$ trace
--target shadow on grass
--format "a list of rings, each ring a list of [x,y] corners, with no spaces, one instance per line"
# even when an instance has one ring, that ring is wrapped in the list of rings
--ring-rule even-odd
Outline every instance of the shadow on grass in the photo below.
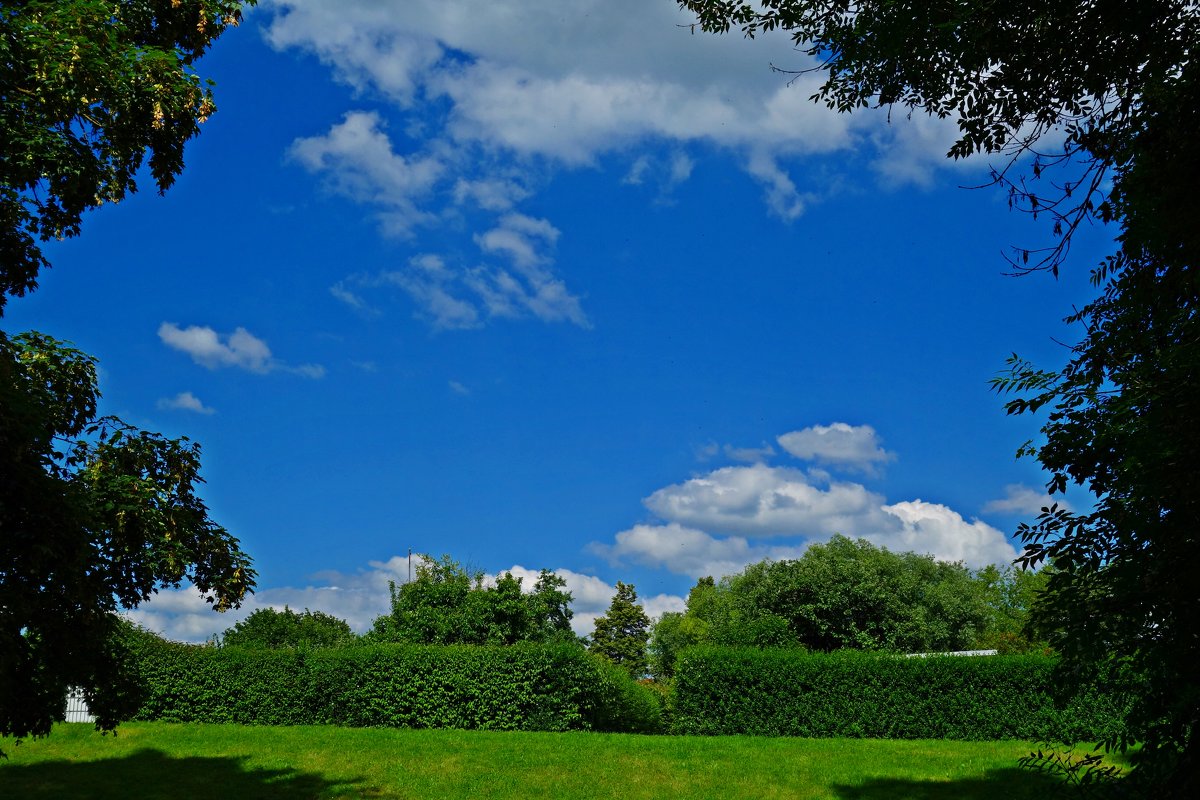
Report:
[[[949,781],[883,778],[869,780],[859,785],[835,785],[830,788],[840,800],[1023,800],[1027,798],[1041,800],[1048,797],[1058,797],[1067,787],[1059,780],[1037,773],[1015,767],[988,771],[983,776]]]
[[[85,762],[59,761],[0,765],[0,797],[45,800],[67,798],[146,800],[188,797],[259,798],[274,800],[296,800],[338,796],[379,797],[379,790],[359,786],[361,780],[331,781],[318,774],[300,772],[290,769],[249,768],[244,757],[172,757],[158,750],[144,749],[124,757]]]

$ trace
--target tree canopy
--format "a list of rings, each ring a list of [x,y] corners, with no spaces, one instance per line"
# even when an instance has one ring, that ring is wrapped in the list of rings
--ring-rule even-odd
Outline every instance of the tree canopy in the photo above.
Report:
[[[723,33],[737,26],[748,38],[777,30],[791,36],[800,53],[815,60],[826,79],[812,99],[844,113],[871,106],[898,106],[957,121],[960,137],[947,154],[955,159],[977,152],[1033,157],[1027,171],[1031,184],[1001,168],[995,176],[1012,190],[1012,201],[1032,213],[1050,215],[1060,240],[1033,263],[1057,271],[1075,228],[1093,218],[1112,220],[1125,216],[1105,191],[1110,179],[1120,194],[1146,134],[1161,135],[1164,109],[1194,114],[1195,50],[1200,37],[1200,8],[1187,0],[1148,0],[1131,5],[1062,0],[1028,3],[996,3],[989,0],[761,0],[677,0],[680,6],[693,12],[702,30]],[[1196,197],[1180,195],[1183,206],[1154,202],[1165,214],[1147,214],[1142,222],[1195,242]],[[1052,165],[1066,168],[1059,182],[1037,181]],[[1029,251],[1020,250],[1018,267],[1028,264]],[[1144,187],[1157,196],[1162,187]]]
[[[1044,267],[1057,274],[1077,228],[1093,220],[1113,225],[1115,251],[1091,272],[1098,297],[1066,318],[1082,331],[1063,369],[1047,372],[1015,356],[995,387],[1016,396],[1006,404],[1010,414],[1048,411],[1039,440],[1020,449],[1047,469],[1052,494],[1076,483],[1095,497],[1095,505],[1083,513],[1053,504],[1034,523],[1021,526],[1025,566],[1052,561],[1056,569],[1034,611],[1033,621],[1062,655],[1060,678],[1066,688],[1098,669],[1113,677],[1110,688],[1130,707],[1126,735],[1107,744],[1143,743],[1134,777],[1168,798],[1200,794],[1200,593],[1192,566],[1200,561],[1200,511],[1194,491],[1200,479],[1200,280],[1195,269],[1200,251],[1200,159],[1194,139],[1200,118],[1200,77],[1194,55],[1200,48],[1200,5],[1190,0],[1149,0],[1133,4],[1064,0],[1029,3],[900,0],[678,0],[706,31],[724,32],[737,25],[749,36],[776,29],[786,31],[826,76],[814,99],[843,112],[870,105],[903,107],[956,121],[961,135],[949,156],[980,152],[1002,156],[992,176],[1010,191],[1010,205],[1050,219],[1054,238],[1046,249],[1017,249],[1012,262],[1018,272]]]
[[[654,627],[650,648],[654,674],[670,678],[678,651],[696,644],[785,648],[800,647],[812,650],[864,649],[910,653],[992,648],[1013,652],[1035,648],[1024,631],[1030,610],[1046,579],[1044,574],[991,566],[973,573],[961,564],[941,562],[912,552],[898,553],[838,534],[827,543],[812,544],[799,560],[762,561],[718,582],[703,577],[690,592],[685,612],[664,614]]]
[[[38,272],[49,265],[38,242],[78,235],[84,211],[119,201],[138,188],[136,178],[144,163],[158,191],[168,190],[183,167],[184,145],[215,110],[211,89],[194,71],[194,65],[226,28],[239,23],[244,0],[6,0],[0,3],[0,280],[0,312],[9,295],[22,295],[36,287]]]
[[[135,607],[160,587],[192,582],[219,611],[236,606],[253,587],[255,575],[237,540],[212,520],[199,496],[199,446],[186,439],[169,439],[99,414],[95,359],[39,332],[11,336],[0,330],[0,687],[0,736],[44,735],[63,711],[67,686],[81,687],[100,728],[111,729],[128,708],[128,697],[118,690],[124,658],[116,609]],[[194,63],[228,26],[238,24],[242,3],[237,0],[5,0],[0,3],[0,316],[9,298],[36,289],[38,273],[49,265],[39,243],[79,234],[83,212],[136,191],[138,172],[145,164],[158,191],[165,191],[183,167],[183,147],[214,109],[211,90],[194,71]]]
[[[256,649],[290,649],[309,650],[317,648],[339,647],[353,643],[357,638],[346,621],[320,611],[305,610],[299,614],[286,606],[281,611],[271,608],[256,609],[244,620],[225,630],[220,638],[222,646]]]
[[[422,556],[414,579],[401,585],[391,584],[391,612],[375,620],[372,631],[367,634],[369,640],[427,644],[511,645],[521,641],[543,642],[576,640],[569,623],[572,618],[570,593],[563,591],[565,581],[548,570],[542,570],[530,593],[522,591],[522,579],[505,572],[488,585],[482,572],[468,570],[445,554],[439,559]]]
[[[0,687],[0,735],[44,735],[62,712],[67,686],[81,687],[101,727],[112,728],[125,710],[111,691],[122,666],[116,642],[117,609],[136,607],[161,586],[177,586],[185,580],[195,585],[218,611],[236,606],[254,584],[255,574],[235,538],[213,521],[196,491],[200,479],[199,447],[186,439],[170,439],[134,428],[113,417],[96,417],[97,391],[94,359],[42,334],[28,333],[0,339]]]

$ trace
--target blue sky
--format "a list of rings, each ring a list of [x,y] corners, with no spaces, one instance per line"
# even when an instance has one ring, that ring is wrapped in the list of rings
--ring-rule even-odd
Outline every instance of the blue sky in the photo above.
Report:
[[[556,569],[569,580],[581,633],[608,602],[617,579],[635,583],[652,614],[677,608],[698,575],[727,574],[763,557],[789,558],[838,531],[976,566],[1012,557],[1011,531],[1041,503],[1043,476],[1013,452],[1036,433],[1036,420],[1007,418],[987,383],[1013,351],[1053,368],[1076,336],[1060,319],[1088,298],[1087,270],[1105,251],[1111,232],[1085,231],[1063,276],[1005,277],[1004,248],[1047,243],[1046,227],[1009,211],[1000,189],[961,189],[987,181],[987,160],[946,161],[954,124],[874,110],[842,117],[810,102],[815,76],[791,84],[768,65],[806,66],[785,37],[693,36],[671,0],[442,2],[265,0],[199,64],[216,83],[218,111],[188,148],[186,170],[165,197],[147,191],[87,217],[82,237],[46,247],[53,266],[34,295],[10,303],[5,330],[41,329],[99,357],[105,413],[202,444],[211,511],[255,558],[261,588],[240,613],[212,614],[189,587],[161,593],[134,617],[176,639],[201,640],[262,605],[322,609],[364,627],[387,606],[387,580],[405,576],[407,549],[451,556],[486,572]]]

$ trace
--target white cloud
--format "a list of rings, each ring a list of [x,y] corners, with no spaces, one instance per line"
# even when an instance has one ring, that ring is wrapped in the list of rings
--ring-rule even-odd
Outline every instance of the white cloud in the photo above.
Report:
[[[277,371],[289,372],[311,378],[322,378],[325,373],[324,367],[316,364],[288,365],[274,358],[266,342],[256,337],[244,328],[239,327],[224,337],[208,326],[189,326],[184,329],[173,323],[163,321],[158,330],[158,336],[163,343],[172,348],[188,354],[194,362],[210,369],[225,367],[235,367],[261,374]]]
[[[505,153],[548,158],[567,165],[592,164],[603,154],[656,142],[703,142],[772,158],[868,147],[884,158],[895,149],[892,167],[880,166],[887,180],[924,180],[920,172],[907,176],[895,163],[905,159],[941,160],[947,148],[945,122],[900,118],[889,128],[885,114],[875,112],[841,115],[808,100],[822,81],[820,74],[803,75],[791,81],[769,70],[772,63],[800,70],[815,63],[797,51],[787,35],[767,35],[748,42],[737,36],[692,36],[685,26],[695,19],[671,3],[648,4],[640,0],[578,0],[565,12],[555,0],[497,0],[483,6],[458,0],[344,0],[334,6],[322,0],[267,0],[261,5],[272,14],[265,34],[277,49],[297,48],[314,53],[333,68],[337,77],[363,92],[374,89],[409,114],[431,99],[448,102],[447,114],[431,135],[457,146],[480,144],[490,154]],[[907,126],[916,129],[900,142],[893,141]]]
[[[799,558],[812,542],[826,541],[835,534],[865,539],[894,551],[913,551],[973,567],[1010,562],[1017,554],[1005,533],[979,520],[968,520],[945,505],[916,500],[892,503],[859,483],[832,479],[824,470],[804,471],[756,463],[748,466],[725,466],[654,492],[642,502],[660,521],[635,525],[616,534],[611,544],[592,542],[588,548],[614,564],[633,563],[695,577],[728,575],[763,559]],[[873,428],[839,425],[816,426],[779,437],[780,445],[796,456],[863,467],[893,457],[880,447]],[[711,444],[701,454],[711,458],[719,449]],[[726,447],[727,454],[738,450]]]
[[[967,521],[958,513],[943,505],[924,502],[919,499],[885,506],[883,510],[899,519],[902,524],[901,530],[865,536],[871,541],[892,550],[928,553],[943,561],[961,561],[974,568],[992,564],[1007,564],[1017,557],[1017,553],[1006,535],[997,529],[979,520]]]
[[[336,283],[329,288],[330,293],[333,297],[366,316],[375,316],[380,313],[377,309],[368,304],[362,297],[347,286],[347,281],[343,280]]]
[[[455,380],[449,380],[448,385],[451,391],[459,395],[466,396],[470,394],[470,389],[460,382]]]
[[[283,609],[285,605],[296,611],[306,609],[324,612],[347,621],[359,633],[367,631],[376,617],[388,612],[389,606],[388,581],[403,582],[407,576],[407,557],[395,556],[386,561],[370,561],[369,568],[352,573],[329,571],[312,575],[315,583],[302,587],[277,587],[263,588],[247,598],[240,609],[223,613],[216,613],[193,586],[160,591],[137,609],[125,613],[132,620],[173,640],[192,642],[204,641],[222,632],[261,608]]]
[[[642,502],[661,519],[713,533],[764,537],[815,536],[826,537],[835,533],[856,536],[896,525],[881,509],[885,498],[856,483],[834,481],[823,487],[815,484],[810,476],[798,470],[757,464],[749,466],[726,467],[656,491]]]
[[[751,545],[745,537],[717,538],[702,531],[682,526],[675,522],[664,525],[638,525],[617,534],[613,545],[591,544],[589,549],[606,558],[614,565],[629,562],[653,568],[660,568],[695,578],[710,576],[718,578],[737,573],[750,564],[769,558],[778,560],[801,557],[807,545],[787,546],[773,546]]]
[[[441,257],[431,254],[424,254],[410,259],[406,269],[382,273],[366,285],[392,284],[401,288],[419,305],[418,314],[427,317],[436,328],[449,330],[475,328],[481,324],[480,313],[473,304],[455,295],[460,294],[461,274],[449,268]]]
[[[828,426],[817,425],[780,435],[776,440],[784,450],[798,459],[822,463],[827,465],[869,470],[877,464],[892,460],[896,457],[883,449],[876,431],[869,425],[851,426],[845,423],[836,422]]]
[[[363,296],[366,292],[389,286],[402,289],[417,306],[417,315],[426,319],[437,329],[448,330],[479,328],[491,318],[534,318],[547,322],[569,322],[585,328],[591,327],[580,301],[550,270],[553,259],[549,252],[560,234],[547,220],[511,213],[501,217],[493,228],[476,237],[477,245],[487,254],[500,256],[511,263],[511,269],[482,265],[470,267],[450,264],[440,255],[427,253],[412,257],[402,269],[382,271],[374,275],[356,274],[343,279],[330,290],[335,296],[355,308],[375,309]]]
[[[629,185],[641,185],[644,181],[645,177],[651,166],[651,160],[648,155],[642,154],[631,165],[622,182]]]
[[[754,151],[747,163],[747,171],[763,185],[767,204],[772,213],[784,221],[792,221],[803,214],[808,203],[815,197],[811,194],[805,195],[798,191],[790,175],[779,167],[776,158],[760,149]]]
[[[160,399],[156,404],[159,409],[172,410],[184,410],[207,415],[216,414],[215,409],[204,405],[202,401],[189,391],[184,391],[171,398]]]
[[[224,366],[235,366],[254,372],[264,373],[271,370],[271,353],[265,342],[252,335],[244,328],[239,327],[223,341],[213,328],[201,326],[192,326],[181,328],[173,323],[163,322],[158,329],[158,337],[168,346],[188,354],[197,363],[212,369]]]
[[[475,237],[476,244],[487,254],[501,254],[509,258],[517,269],[526,270],[548,263],[549,257],[539,252],[539,248],[553,246],[561,233],[545,219],[535,219],[521,214],[511,213],[502,217],[496,227]]]
[[[534,193],[541,174],[601,165],[604,157],[615,155],[631,164],[623,180],[636,185],[653,176],[661,200],[693,173],[692,147],[730,153],[762,187],[767,208],[782,220],[793,220],[829,191],[829,179],[802,178],[813,156],[862,152],[885,184],[924,183],[943,158],[954,125],[920,118],[888,126],[885,114],[865,109],[853,115],[838,114],[808,99],[822,82],[819,74],[804,74],[790,82],[768,69],[771,62],[799,70],[814,65],[785,35],[768,35],[751,42],[736,36],[691,35],[685,26],[694,20],[673,3],[638,0],[576,0],[565,10],[557,0],[497,0],[484,4],[453,0],[263,0],[266,39],[277,49],[314,53],[366,101],[382,101],[380,110],[351,109],[322,135],[297,138],[289,152],[294,160],[321,178],[330,190],[373,208],[385,233],[408,237],[449,218],[459,223],[466,209],[506,215]],[[483,313],[470,323],[459,313],[450,327],[473,327],[492,317],[526,316],[585,324],[573,293],[546,266],[543,255],[506,246],[501,235],[484,225],[478,239],[486,250],[537,263],[547,272],[536,277],[482,268],[473,287],[483,296]],[[388,133],[384,111],[403,116],[403,138]]]
[[[1052,497],[1046,493],[1022,484],[1010,484],[1005,487],[1005,497],[992,500],[986,503],[982,509],[982,513],[1036,515],[1040,513],[1042,509],[1057,503],[1060,508],[1070,511],[1070,505],[1059,495]]]
[[[420,208],[418,202],[428,195],[446,168],[440,159],[430,154],[407,158],[394,152],[379,115],[374,112],[353,111],[346,114],[342,122],[333,126],[326,135],[295,139],[289,151],[290,156],[311,172],[322,175],[329,189],[359,202],[380,207],[378,217],[385,233],[408,237],[416,226],[434,222],[436,216]]]
[[[453,197],[456,204],[463,204],[469,200],[483,210],[501,212],[510,210],[516,203],[530,196],[530,191],[516,180],[493,178],[483,178],[472,180],[458,178],[454,184]]]

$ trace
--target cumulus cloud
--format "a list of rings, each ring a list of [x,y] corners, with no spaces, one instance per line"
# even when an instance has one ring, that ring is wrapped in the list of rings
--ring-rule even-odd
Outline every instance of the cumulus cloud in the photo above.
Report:
[[[865,536],[870,540],[889,549],[933,554],[936,558],[946,561],[962,561],[971,567],[1010,563],[1018,554],[1006,535],[997,529],[979,520],[966,521],[961,515],[944,505],[924,502],[919,499],[885,506],[882,510],[900,520],[901,529]]]
[[[726,467],[656,491],[643,501],[646,507],[662,519],[709,532],[759,537],[828,536],[837,533],[856,536],[888,526],[893,523],[881,509],[885,498],[857,483],[834,481],[823,486],[812,481],[808,474],[795,469],[755,464],[750,466]]]
[[[869,425],[852,426],[840,421],[828,426],[817,425],[780,435],[776,440],[784,450],[798,459],[817,462],[832,466],[869,470],[880,464],[894,459],[895,455],[883,449],[876,431]]]
[[[157,403],[158,409],[171,410],[183,410],[208,415],[216,414],[215,409],[207,406],[189,390],[178,394],[171,398],[160,399]]]
[[[1005,487],[1005,497],[991,500],[986,503],[982,509],[982,513],[1036,515],[1040,513],[1042,509],[1057,503],[1060,508],[1070,510],[1070,506],[1060,495],[1052,497],[1045,492],[1030,487],[1023,484],[1010,484]]]
[[[718,578],[739,572],[748,565],[769,558],[777,560],[801,557],[807,545],[785,546],[752,545],[746,538],[737,536],[718,538],[702,531],[672,523],[664,525],[637,525],[615,535],[613,545],[594,543],[588,548],[616,565],[629,562],[648,567],[664,569],[695,578],[710,576]]]
[[[769,466],[760,461],[746,466],[725,466],[655,491],[642,501],[658,520],[636,525],[615,535],[611,543],[592,542],[588,549],[615,564],[631,563],[694,577],[728,575],[763,559],[799,558],[812,542],[826,541],[835,534],[865,539],[894,551],[913,551],[973,567],[1010,562],[1017,554],[1005,533],[977,519],[969,520],[945,505],[916,500],[889,503],[884,496],[856,482],[834,479],[824,471]],[[777,440],[784,449],[798,457],[861,468],[894,457],[882,449],[872,427],[840,424],[814,427],[783,435]],[[712,458],[720,450],[711,443],[701,455]]]
[[[212,327],[194,325],[182,328],[174,323],[163,322],[158,329],[158,336],[163,343],[190,356],[194,362],[210,369],[225,367],[234,367],[261,374],[277,371],[289,372],[312,378],[322,378],[325,372],[324,367],[315,364],[289,365],[274,358],[266,342],[241,327],[226,335],[218,334]]]

